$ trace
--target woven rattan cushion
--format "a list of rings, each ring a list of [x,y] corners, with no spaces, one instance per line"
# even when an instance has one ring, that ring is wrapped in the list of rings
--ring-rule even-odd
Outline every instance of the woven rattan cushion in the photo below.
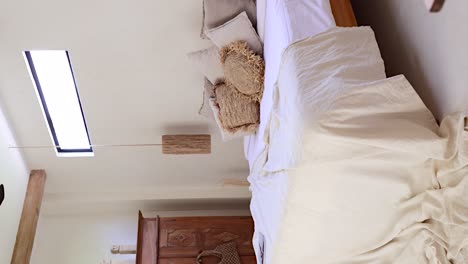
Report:
[[[258,101],[260,100],[263,91],[265,66],[264,61],[260,56],[255,54],[248,46],[246,42],[241,41],[232,43],[222,49],[220,53],[221,61],[223,65],[225,81],[236,88],[240,92]]]
[[[228,84],[216,85],[215,90],[216,100],[220,110],[220,119],[222,124],[225,129],[235,129],[247,125],[254,124],[258,124],[259,120],[259,104],[248,97],[238,92],[235,88]]]
[[[259,103],[240,93],[233,87],[227,84],[220,84],[215,86],[215,98],[210,99],[210,105],[212,109],[215,120],[220,130],[223,140],[225,141],[249,135],[254,134],[258,127],[259,123]]]

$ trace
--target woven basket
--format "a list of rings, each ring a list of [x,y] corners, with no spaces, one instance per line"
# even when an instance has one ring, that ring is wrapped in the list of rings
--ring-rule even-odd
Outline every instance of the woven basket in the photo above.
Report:
[[[230,242],[217,246],[215,249],[211,250],[207,250],[200,253],[197,257],[197,263],[201,264],[203,263],[202,258],[208,256],[215,256],[219,258],[220,258],[220,262],[217,264],[241,264],[240,259],[235,242]]]

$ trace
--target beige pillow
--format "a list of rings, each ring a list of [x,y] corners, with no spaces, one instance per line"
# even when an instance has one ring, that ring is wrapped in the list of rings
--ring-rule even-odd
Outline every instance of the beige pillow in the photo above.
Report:
[[[254,52],[261,55],[263,52],[263,48],[260,40],[256,32],[247,16],[246,12],[243,12],[237,16],[233,19],[218,27],[211,29],[206,32],[207,35],[213,42],[218,48],[222,48],[233,42],[240,41],[245,41]]]
[[[230,84],[236,88],[240,92],[259,102],[263,93],[265,66],[264,61],[260,56],[255,54],[247,45],[247,43],[243,41],[238,42],[234,42],[223,48],[220,53],[221,61],[223,64],[225,78],[225,82]]]
[[[188,59],[193,62],[208,79],[211,83],[216,84],[224,82],[224,74],[223,67],[220,61],[219,50],[215,45],[210,48],[193,52],[187,54]]]
[[[256,23],[256,5],[254,0],[203,0],[203,18],[201,34],[201,38],[206,38],[205,32],[209,29],[217,27],[232,19],[240,13],[245,11],[251,22],[255,27]]]
[[[214,89],[214,85],[206,78],[205,78],[203,94],[203,100],[202,105],[201,105],[199,110],[199,114],[205,117],[210,119],[214,119],[213,112],[210,106],[209,100],[215,98]]]
[[[267,0],[257,0],[256,2],[256,6],[257,26],[256,24],[257,33],[259,36],[262,42],[263,43],[264,43],[265,37],[265,29],[266,9],[266,4]]]
[[[221,132],[224,141],[243,136],[254,134],[258,128],[260,115],[259,110],[259,103],[240,93],[233,87],[227,84],[220,84],[215,86],[214,90],[215,92],[215,98],[209,100],[214,114],[215,119]]]

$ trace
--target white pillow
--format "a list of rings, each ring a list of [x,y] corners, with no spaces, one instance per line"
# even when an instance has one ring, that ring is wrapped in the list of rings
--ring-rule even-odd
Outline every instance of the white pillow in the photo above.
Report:
[[[216,84],[224,82],[224,73],[223,66],[220,61],[219,50],[215,45],[210,48],[193,52],[187,54],[188,59],[197,65],[200,70],[212,84]]]
[[[201,35],[202,38],[205,38],[205,32],[210,29],[217,27],[232,19],[240,13],[245,11],[253,25],[256,25],[256,9],[255,0],[203,0],[203,21]]]
[[[266,0],[257,0],[256,3],[257,9],[256,7],[257,25],[256,23],[257,32],[262,42],[263,44],[264,42],[265,34],[265,30],[266,10]]]
[[[240,41],[245,41],[254,52],[259,55],[263,55],[263,48],[260,39],[252,25],[245,11],[237,16],[233,19],[218,27],[211,29],[206,32],[207,35],[213,42],[218,48],[222,48],[233,42]]]
[[[212,110],[210,104],[209,100],[214,98],[215,97],[214,92],[214,85],[206,78],[205,78],[203,94],[203,100],[202,105],[201,105],[199,110],[199,114],[209,119],[215,120],[214,119],[214,115]]]

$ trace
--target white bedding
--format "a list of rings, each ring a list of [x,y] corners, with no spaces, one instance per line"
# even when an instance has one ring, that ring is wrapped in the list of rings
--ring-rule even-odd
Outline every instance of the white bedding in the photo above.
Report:
[[[244,141],[245,154],[250,166],[259,154],[263,151],[265,147],[263,137],[264,131],[271,112],[273,93],[273,86],[276,81],[283,51],[293,42],[312,36],[325,31],[336,25],[331,10],[329,0],[257,0],[257,28],[260,36],[264,44],[264,58],[266,66],[265,71],[265,82],[264,93],[261,104],[259,132],[254,136],[246,137]]]
[[[294,140],[298,128],[289,127],[280,136],[278,132],[268,146],[270,150],[269,162],[265,164],[267,154],[265,140],[259,135],[266,132],[259,130],[257,137],[256,153],[250,157],[251,174],[249,178],[252,194],[251,211],[255,221],[255,230],[254,245],[260,245],[264,243],[264,253],[265,263],[270,263],[273,242],[277,240],[278,232],[280,228],[280,221],[287,194],[289,184],[288,172],[274,167],[286,163],[286,159],[281,159],[288,150],[285,146],[292,146],[290,140]],[[318,60],[331,67],[327,69],[322,68],[306,76],[319,78],[314,80],[308,80],[308,82],[320,84],[327,79],[331,82],[346,78],[347,69],[357,69],[349,72],[355,73],[360,69],[360,65],[364,66],[359,75],[352,74],[365,81],[376,80],[385,78],[383,62],[373,34],[369,34],[370,29],[360,30],[361,34],[355,34],[355,38],[361,38],[363,44],[359,49],[343,44],[341,52],[333,51],[336,46],[329,42],[318,45],[315,51],[317,56],[327,55]],[[318,110],[326,97],[338,93],[347,87],[337,86],[335,90],[329,89],[318,89],[314,98],[309,98],[309,106]],[[270,111],[264,113],[268,120],[262,120],[264,130],[270,122],[270,115],[273,111],[273,100],[274,82],[268,93],[271,97],[271,101],[264,98],[261,104],[261,111]],[[298,95],[296,90],[287,89],[282,92],[282,98],[291,98]],[[284,106],[280,109],[290,113],[298,109],[293,105],[289,107]],[[347,59],[341,60],[338,56],[346,53]],[[268,177],[264,177],[264,169],[268,169]],[[293,122],[292,115],[286,121]],[[336,67],[340,63],[347,67]],[[341,39],[336,41],[340,43],[346,40]],[[289,68],[283,67],[285,73]],[[258,255],[262,254],[257,247]],[[363,58],[368,63],[363,63]],[[309,69],[303,69],[306,73]]]
[[[252,169],[257,159],[265,149],[264,133],[272,112],[274,84],[277,78],[283,51],[293,42],[325,31],[335,26],[333,14],[328,0],[257,0],[257,30],[264,45],[264,57],[266,66],[265,73],[265,82],[264,93],[261,104],[260,125],[257,134],[244,138],[244,145],[245,155]],[[255,217],[255,228],[254,245],[257,255],[257,262],[262,263],[261,258],[265,250],[265,258],[270,257],[269,245],[275,238],[278,227],[287,185],[287,175],[279,172],[269,184],[262,182],[251,181],[251,189],[254,190],[251,206],[252,213]],[[294,23],[290,23],[290,18],[295,18]]]
[[[403,76],[385,79],[383,64],[372,30],[368,28],[334,29],[290,45],[283,56],[277,82],[272,93],[271,116],[265,126],[265,150],[251,160],[251,173],[249,177],[252,193],[251,211],[255,221],[254,243],[258,256],[263,245],[265,263],[468,263],[468,120],[465,113],[458,113],[444,119],[440,126]]]

